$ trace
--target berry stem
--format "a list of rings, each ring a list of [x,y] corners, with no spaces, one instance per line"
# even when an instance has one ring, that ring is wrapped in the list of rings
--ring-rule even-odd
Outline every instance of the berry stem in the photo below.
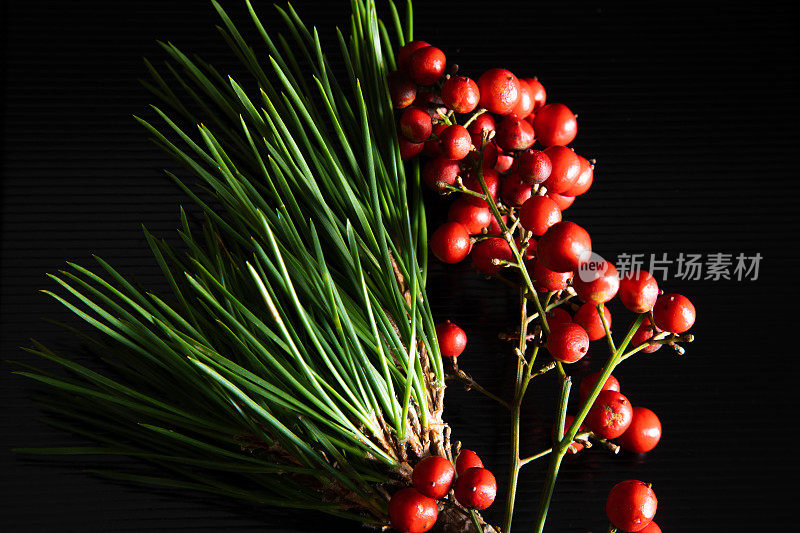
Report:
[[[520,461],[520,467],[521,467],[533,461],[537,460],[546,456],[550,454],[555,450],[551,447],[538,453],[522,459]],[[574,442],[579,442],[585,446],[588,443],[587,440],[592,434],[591,432],[583,432],[576,435]]]
[[[470,509],[469,511],[470,517],[474,526],[475,526],[477,532],[482,533],[483,533],[483,527],[481,526],[479,521],[474,510]]]
[[[478,108],[463,125],[466,128],[475,120],[481,115],[487,112],[487,109],[483,108]]]
[[[470,376],[463,371],[456,368],[456,374],[452,375],[447,375],[445,379],[458,380],[464,384],[466,390],[470,390],[474,389],[478,392],[499,403],[507,409],[511,409],[511,407],[507,401],[492,393],[480,385]]]

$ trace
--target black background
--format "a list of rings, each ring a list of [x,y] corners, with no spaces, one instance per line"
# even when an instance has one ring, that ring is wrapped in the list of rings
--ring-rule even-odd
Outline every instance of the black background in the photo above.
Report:
[[[665,531],[757,531],[792,524],[796,440],[786,433],[797,424],[792,382],[796,374],[797,215],[798,19],[791,2],[727,3],[642,3],[635,8],[611,1],[569,6],[559,2],[493,2],[416,2],[416,36],[438,45],[471,76],[496,65],[543,80],[550,100],[565,102],[580,115],[576,151],[598,160],[594,187],[565,216],[591,229],[595,250],[611,258],[620,253],[760,253],[764,256],[758,281],[663,281],[662,288],[690,296],[698,308],[697,341],[682,358],[666,349],[626,364],[616,372],[629,399],[658,411],[664,426],[662,444],[647,456],[611,456],[595,448],[565,462],[551,510],[549,531],[605,531],[604,498],[613,483],[630,477],[652,482],[660,500],[657,521]],[[157,235],[173,236],[181,195],[159,171],[171,165],[130,117],[153,100],[135,81],[144,74],[141,56],[162,60],[155,39],[170,40],[227,70],[231,57],[214,28],[217,16],[207,2],[106,1],[16,1],[3,6],[2,359],[27,359],[17,348],[33,336],[63,349],[76,343],[41,317],[69,320],[67,313],[35,290],[51,286],[43,274],[73,259],[88,265],[90,252],[99,254],[146,286],[165,288],[138,228],[142,221]],[[319,515],[244,507],[193,495],[120,485],[82,474],[79,467],[101,463],[25,459],[8,453],[13,446],[66,444],[79,441],[37,422],[29,384],[3,363],[0,377],[0,530],[11,532],[68,531],[353,531],[358,527]],[[461,364],[491,390],[503,392],[512,369],[509,349],[495,335],[514,321],[516,298],[498,284],[478,279],[466,265],[433,268],[430,291],[437,316],[453,318],[469,332],[470,344]],[[458,437],[479,453],[505,486],[508,417],[477,394],[450,388],[446,416]],[[554,413],[553,377],[545,376],[526,400],[522,452],[543,449]],[[346,21],[347,1],[295,1],[294,5],[333,47],[331,25]],[[534,464],[523,471],[515,530],[530,530],[545,465]],[[570,369],[578,376],[601,365],[604,346],[597,342],[588,361]],[[249,29],[240,1],[223,3]],[[267,2],[259,9],[265,21],[273,18]],[[618,335],[629,317],[616,313]],[[501,502],[488,515],[500,521]]]

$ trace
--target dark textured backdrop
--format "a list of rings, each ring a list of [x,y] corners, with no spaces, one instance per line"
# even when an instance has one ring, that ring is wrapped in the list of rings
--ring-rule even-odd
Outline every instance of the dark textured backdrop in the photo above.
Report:
[[[552,101],[564,101],[581,116],[576,150],[598,160],[595,185],[566,215],[591,229],[596,250],[611,256],[620,252],[759,252],[764,256],[759,281],[665,281],[661,286],[690,295],[698,308],[697,341],[683,358],[663,349],[654,356],[625,364],[617,373],[633,403],[651,407],[660,414],[665,428],[662,444],[644,459],[624,454],[615,458],[595,449],[564,465],[551,512],[550,531],[605,531],[604,496],[615,482],[630,477],[652,481],[659,497],[658,521],[666,531],[758,531],[791,524],[795,441],[782,436],[797,421],[789,381],[796,376],[796,270],[798,70],[797,15],[790,2],[760,2],[756,5],[647,3],[633,9],[611,1],[569,7],[560,2],[491,1],[471,7],[465,2],[417,2],[416,35],[439,45],[472,76],[494,65],[541,78]],[[40,318],[70,319],[36,289],[50,286],[43,273],[96,252],[147,286],[164,287],[138,229],[142,221],[156,234],[172,236],[181,196],[159,171],[170,164],[148,141],[130,114],[144,112],[151,99],[135,82],[143,73],[141,57],[162,58],[153,40],[168,39],[225,67],[230,57],[215,30],[216,15],[205,1],[179,3],[144,0],[70,2],[19,0],[3,6],[2,359],[27,359],[17,348],[33,336],[67,349],[75,343]],[[35,461],[10,455],[11,446],[63,444],[77,441],[37,422],[28,384],[2,364],[0,377],[0,530],[11,532],[70,531],[352,531],[357,527],[321,516],[233,506],[207,498],[115,484],[82,474],[79,469],[95,462]],[[494,335],[515,316],[515,296],[470,274],[467,265],[433,269],[431,294],[436,312],[459,321],[470,333],[471,343],[462,363],[492,390],[503,391],[511,368],[507,349]],[[505,485],[507,418],[477,395],[450,389],[447,416],[457,435],[480,454]],[[553,378],[543,378],[526,404],[523,451],[543,448],[553,413]],[[543,474],[543,464],[524,470],[518,500],[518,531],[531,520]],[[294,3],[310,21],[325,27],[344,20],[345,0]],[[600,355],[573,370],[579,374],[600,364]],[[238,16],[242,1],[223,2]]]

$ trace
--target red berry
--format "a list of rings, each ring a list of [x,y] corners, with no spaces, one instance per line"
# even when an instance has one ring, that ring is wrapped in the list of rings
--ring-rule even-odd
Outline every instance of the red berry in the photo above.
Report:
[[[598,340],[606,336],[605,330],[602,321],[595,305],[591,303],[584,303],[574,315],[574,321],[583,327],[587,332],[591,341]],[[603,312],[606,323],[610,329],[611,323],[611,313],[605,306]]]
[[[408,140],[415,143],[422,143],[430,137],[432,130],[432,124],[430,115],[425,111],[416,107],[411,107],[404,110],[399,120],[401,134]]]
[[[450,125],[443,130],[439,135],[439,140],[441,152],[444,157],[453,160],[460,160],[468,155],[472,147],[472,141],[468,131],[462,125]]]
[[[448,219],[452,221],[461,223],[465,226],[470,234],[478,234],[492,223],[493,216],[488,207],[480,207],[470,203],[463,198],[460,198],[453,203],[450,208],[448,214]]]
[[[575,197],[563,195],[547,191],[546,196],[553,200],[558,205],[559,209],[563,212],[573,204]]]
[[[432,85],[438,81],[444,72],[446,65],[446,58],[444,53],[438,48],[432,46],[428,46],[416,50],[410,57],[408,61],[408,73],[410,78],[416,83],[423,86]]]
[[[498,223],[496,217],[492,216],[492,221],[488,229],[488,234],[498,234],[502,233],[502,229]],[[501,218],[504,223],[507,224],[507,219],[508,219],[507,215],[501,215]]]
[[[619,297],[625,307],[635,313],[644,313],[650,311],[654,306],[659,294],[659,289],[658,284],[654,277],[647,271],[640,270],[630,272],[620,279],[619,288]]]
[[[525,79],[519,79],[520,87],[520,96],[519,100],[512,110],[511,114],[521,119],[523,119],[529,116],[533,110],[535,103],[533,98],[534,96],[530,85]]]
[[[441,156],[441,150],[439,140],[438,138],[447,127],[447,124],[433,124],[432,129],[432,136],[424,144],[423,153],[428,156],[434,158]]]
[[[469,125],[468,130],[471,134],[480,136],[483,132],[489,132],[496,131],[496,123],[494,117],[489,113],[482,113],[481,115],[477,116],[473,122]]]
[[[557,436],[556,433],[556,426],[555,423],[552,429],[552,433],[553,441],[560,441],[566,433],[574,420],[575,417],[572,415],[566,415],[564,423],[564,434]],[[572,442],[568,448],[568,452],[573,454],[577,453],[583,449],[584,445],[578,442]],[[585,426],[582,424],[579,429],[579,432],[585,429]]]
[[[400,48],[398,52],[397,62],[399,70],[403,71],[407,71],[407,69],[410,57],[418,50],[422,48],[432,46],[425,41],[421,41],[410,41]]]
[[[662,431],[661,423],[657,416],[652,410],[642,407],[633,407],[633,418],[630,426],[619,439],[619,444],[626,450],[637,453],[645,453],[651,451],[658,443],[661,437]]]
[[[530,198],[532,193],[531,186],[522,180],[515,174],[506,177],[503,181],[501,187],[501,197],[506,204],[511,207],[519,207],[525,203]]]
[[[581,382],[579,390],[579,396],[582,402],[588,397],[595,386],[602,373],[600,372],[596,372],[586,376]],[[620,382],[611,374],[601,387],[601,391],[605,390],[620,391]]]
[[[552,170],[552,164],[549,157],[543,151],[533,150],[522,152],[517,158],[517,171],[522,179],[526,180],[531,186],[537,184],[545,182],[550,175]]]
[[[428,497],[436,499],[444,497],[449,491],[455,477],[455,469],[449,460],[443,457],[437,456],[429,456],[419,461],[413,470],[412,477],[412,484],[420,493]]]
[[[566,363],[572,363],[578,361],[586,355],[589,345],[589,338],[587,332],[579,325],[573,322],[568,323],[557,323],[550,327],[550,332],[547,339],[547,348],[554,359]]]
[[[538,241],[537,252],[537,258],[546,267],[557,272],[571,272],[577,269],[582,261],[591,251],[591,240],[587,231],[580,226],[570,221],[561,221],[551,226]]]
[[[494,264],[492,260],[497,259],[508,261],[513,261],[513,253],[509,245],[504,238],[491,238],[480,241],[475,244],[472,256],[474,265],[479,271],[489,274],[498,272],[506,267]]]
[[[438,506],[435,500],[421,494],[415,489],[411,487],[407,487],[394,494],[389,502],[388,508],[391,525],[401,533],[423,533],[429,531],[436,522],[438,515]]]
[[[646,317],[632,338],[630,345],[635,348],[639,346],[654,336],[653,328],[649,320]],[[662,344],[654,344],[642,349],[642,352],[647,353],[652,353],[661,348]]]
[[[526,78],[525,80],[528,84],[531,90],[532,98],[534,102],[534,106],[533,111],[535,113],[545,105],[546,101],[546,92],[544,87],[541,83],[537,78]]]
[[[691,328],[695,321],[696,313],[694,305],[684,296],[677,294],[665,294],[658,298],[653,308],[653,316],[655,324],[660,329],[673,333],[682,333]]]
[[[549,147],[543,151],[551,159],[551,172],[549,176],[543,184],[549,192],[562,194],[569,190],[576,182],[580,173],[581,166],[579,156],[570,149],[560,145]]]
[[[493,502],[496,496],[497,486],[495,478],[489,470],[481,467],[473,467],[463,471],[459,476],[455,485],[455,496],[459,503],[468,508],[482,510],[488,508]]]
[[[460,172],[460,168],[458,163],[442,157],[437,157],[426,162],[423,167],[422,172],[422,178],[424,183],[432,190],[441,193],[444,189],[444,184],[454,185]]]
[[[662,533],[662,531],[660,527],[653,521],[652,521],[643,529],[639,530],[639,533]]]
[[[472,79],[465,76],[453,76],[444,83],[441,90],[441,97],[444,105],[458,113],[469,113],[476,109],[480,99],[480,93],[477,84]]]
[[[508,70],[496,68],[488,70],[481,75],[477,82],[480,90],[480,105],[492,113],[503,115],[509,114],[515,107],[520,97],[520,83],[516,76]]]
[[[419,155],[422,150],[424,146],[424,143],[413,143],[404,138],[405,137],[400,136],[398,140],[401,158],[404,161],[409,160]]]
[[[637,480],[626,480],[613,487],[609,494],[606,505],[606,511],[609,519],[614,526],[626,532],[638,532],[642,530],[652,521],[657,509],[657,498],[649,485]]]
[[[456,472],[460,475],[467,469],[475,467],[483,468],[483,464],[479,456],[473,451],[466,449],[461,449],[456,462]]]
[[[569,108],[562,104],[556,103],[546,105],[537,111],[534,120],[534,129],[536,132],[538,140],[545,146],[561,145],[565,146],[575,139],[577,132],[577,121],[575,116]]]
[[[553,325],[558,324],[569,323],[573,321],[573,320],[569,313],[565,309],[561,308],[555,308],[551,310],[546,312],[546,315],[548,326],[552,327]]]
[[[467,336],[463,329],[448,320],[436,325],[436,330],[437,340],[442,356],[451,358],[455,358],[461,355],[466,348],[467,340]]]
[[[602,390],[598,396],[585,419],[588,426],[593,432],[602,438],[613,439],[623,434],[630,426],[633,415],[632,405],[626,397],[617,391],[611,390]]]
[[[441,99],[428,87],[417,87],[417,96],[414,101],[413,104],[418,107],[425,109],[429,107],[434,105],[441,104]]]
[[[526,121],[513,115],[510,115],[503,118],[497,126],[495,141],[502,150],[513,151],[525,150],[531,146],[535,142],[534,128]]]
[[[607,302],[612,299],[617,294],[620,282],[618,272],[615,266],[606,260],[598,261],[592,259],[584,262],[579,268],[577,275],[573,281],[573,286],[579,298],[585,302],[595,304],[599,304]]]
[[[544,196],[531,196],[522,206],[519,213],[519,219],[520,223],[524,229],[531,231],[534,235],[541,236],[553,225],[561,221],[562,217],[557,205],[553,200]]]
[[[540,292],[547,292],[561,290],[567,287],[569,280],[572,276],[572,272],[556,272],[549,269],[542,265],[540,261],[538,259],[528,266],[529,274],[533,280],[533,284],[536,290]],[[538,254],[538,243],[537,245],[537,256]]]
[[[500,179],[498,174],[494,170],[488,169],[483,169],[483,176],[485,183],[491,197],[495,200],[497,199]],[[484,194],[483,190],[476,174],[474,171],[469,171],[466,175],[463,183],[466,188],[472,191]],[[487,207],[488,203],[484,200],[473,195],[465,194],[463,197],[466,201],[480,207]]]
[[[391,100],[394,107],[399,109],[407,107],[413,103],[417,94],[417,86],[402,71],[394,71],[387,76],[389,92]]]
[[[565,195],[574,197],[583,194],[589,190],[593,182],[593,172],[594,166],[582,156],[578,156],[580,164],[580,169],[578,177],[573,185],[568,190],[564,192]]]
[[[437,229],[430,237],[430,244],[433,254],[442,261],[446,263],[457,263],[464,259],[469,254],[471,247],[471,243],[469,233],[465,227],[461,224],[456,222],[446,222]]]
[[[522,245],[521,241],[519,237],[515,237],[515,242],[522,255],[524,259],[529,261],[534,259],[536,254],[535,254],[537,243],[536,239],[530,238],[527,242],[527,246],[523,253],[522,249]]]
[[[502,152],[498,146],[498,153],[496,162],[493,168],[498,172],[502,173],[508,171],[513,165],[514,161],[514,157],[507,153]]]

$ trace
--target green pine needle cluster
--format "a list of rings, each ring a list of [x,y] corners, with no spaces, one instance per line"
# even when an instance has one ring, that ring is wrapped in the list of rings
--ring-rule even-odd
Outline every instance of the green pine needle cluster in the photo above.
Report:
[[[391,32],[377,16],[374,1],[353,0],[349,37],[338,31],[338,48],[347,70],[346,78],[336,80],[316,30],[305,26],[291,6],[276,11],[288,29],[285,35],[268,33],[249,1],[247,7],[261,40],[249,45],[221,7],[214,3],[223,23],[221,34],[253,79],[236,81],[168,43],[160,44],[170,58],[161,70],[147,63],[152,79],[144,83],[162,101],[151,120],[137,119],[184,170],[168,173],[198,207],[205,221],[199,228],[182,209],[179,233],[182,245],[174,247],[146,232],[149,245],[173,292],[163,297],[141,290],[101,258],[93,270],[74,264],[53,278],[59,290],[47,292],[100,334],[82,337],[109,370],[102,375],[36,343],[29,351],[58,365],[62,371],[30,367],[18,372],[47,386],[41,401],[54,416],[50,423],[95,441],[92,447],[23,450],[51,454],[117,454],[140,458],[160,468],[160,475],[103,474],[130,481],[201,490],[269,505],[320,510],[374,524],[385,523],[386,493],[382,487],[402,475],[404,460],[443,445],[441,414],[443,367],[426,292],[426,228],[416,165],[408,175],[400,158],[392,108],[384,81],[394,64],[393,48],[412,38],[410,2],[403,21],[390,1]]]

